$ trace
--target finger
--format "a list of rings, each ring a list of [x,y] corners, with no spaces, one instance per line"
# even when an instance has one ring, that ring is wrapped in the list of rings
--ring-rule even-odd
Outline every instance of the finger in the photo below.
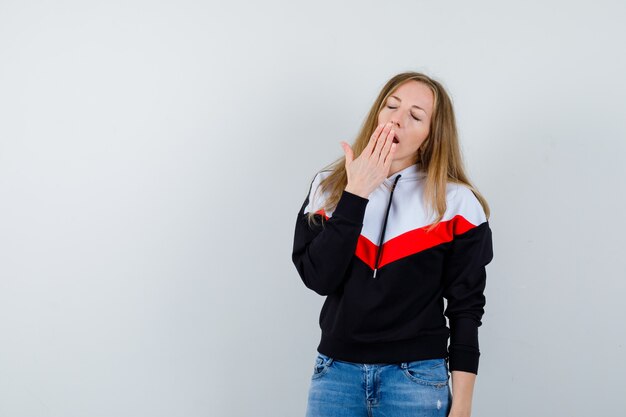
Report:
[[[346,144],[348,143],[342,141],[341,144],[341,145],[343,148],[345,156],[346,164],[347,165],[351,163],[353,159],[353,152],[349,144]]]
[[[379,162],[380,165],[383,165],[388,154],[392,146],[393,144],[394,146],[393,139],[395,134],[395,130],[391,129],[384,142],[384,145],[381,151]]]
[[[385,125],[380,123],[370,137],[370,139],[363,152],[365,155],[370,156],[373,151],[377,139]]]
[[[374,151],[374,154],[377,160],[379,160],[385,156],[382,153],[382,149],[387,142],[393,139],[394,131],[391,127],[391,125],[389,125],[384,128],[380,138],[377,140],[376,147]]]
[[[372,156],[374,156],[377,161],[380,157],[380,155],[381,151],[384,144],[384,140],[388,133],[391,127],[391,124],[387,122],[377,138],[375,143],[375,147],[372,152]]]
[[[383,129],[385,125],[386,124],[379,124],[375,130],[372,134],[368,143],[364,150],[365,155],[369,156],[371,155],[377,139]]]
[[[392,143],[389,153],[386,156],[384,163],[384,169],[387,174],[390,167],[397,149],[397,145],[396,143]]]

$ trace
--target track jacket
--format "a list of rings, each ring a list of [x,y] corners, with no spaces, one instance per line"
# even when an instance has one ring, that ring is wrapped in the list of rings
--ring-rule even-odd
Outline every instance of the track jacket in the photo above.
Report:
[[[435,219],[427,216],[423,196],[425,173],[414,164],[390,176],[367,199],[344,190],[335,211],[326,211],[321,207],[325,196],[318,189],[319,184],[331,171],[320,171],[314,177],[296,220],[292,260],[305,286],[326,298],[319,317],[321,339],[316,351],[340,360],[361,363],[396,363],[435,358],[447,358],[450,369],[478,373],[479,351],[478,332],[485,305],[486,266],[492,259],[492,235],[484,210],[471,190],[463,185],[448,183],[446,193],[447,209],[441,223],[428,234],[425,230]],[[309,211],[325,219],[323,225],[309,227],[306,216]],[[444,312],[444,296],[447,302]]]

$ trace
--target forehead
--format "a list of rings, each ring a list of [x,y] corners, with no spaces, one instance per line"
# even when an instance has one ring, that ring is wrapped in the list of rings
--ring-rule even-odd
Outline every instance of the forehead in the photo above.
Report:
[[[409,106],[416,105],[424,109],[429,116],[432,112],[434,97],[432,90],[424,83],[412,80],[402,84],[393,91],[390,95],[399,97],[403,104]]]

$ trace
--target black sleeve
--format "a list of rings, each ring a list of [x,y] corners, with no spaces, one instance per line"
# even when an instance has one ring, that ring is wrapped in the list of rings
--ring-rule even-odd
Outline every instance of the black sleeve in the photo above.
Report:
[[[486,299],[484,295],[486,284],[486,271],[485,266],[493,259],[492,236],[488,221],[484,222],[454,237],[444,264],[444,296],[447,300],[447,305],[445,313],[450,322],[451,337],[449,351],[449,370],[460,370],[478,374],[479,354],[478,328],[481,324]]]
[[[321,224],[323,213],[317,213],[319,208],[308,204],[314,200],[314,194],[319,184],[320,174],[318,173],[312,181],[309,192],[302,205],[297,216],[294,236],[292,260],[305,286],[321,295],[327,295],[336,291],[344,280],[344,276],[353,257],[362,228],[365,211],[369,199],[362,197],[344,190],[338,203],[330,218],[324,220],[324,224],[308,226],[306,213],[310,210],[316,211],[317,221]]]

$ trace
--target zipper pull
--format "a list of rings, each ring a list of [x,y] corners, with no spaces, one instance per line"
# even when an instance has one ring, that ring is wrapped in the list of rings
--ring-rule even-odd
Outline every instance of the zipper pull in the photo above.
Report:
[[[373,278],[376,278],[376,276],[378,268],[375,268],[374,271]]]

